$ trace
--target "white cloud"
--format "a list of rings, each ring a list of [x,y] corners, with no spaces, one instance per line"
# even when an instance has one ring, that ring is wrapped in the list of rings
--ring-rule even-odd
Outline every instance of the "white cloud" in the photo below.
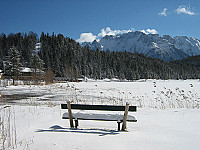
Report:
[[[147,34],[145,30],[140,30],[140,32],[142,32],[146,34]]]
[[[101,32],[96,35],[98,36],[91,34],[93,33],[83,33],[81,34],[79,39],[76,40],[76,41],[81,43],[86,42],[94,42],[92,41],[100,39],[102,38],[106,36],[106,35],[110,35],[117,36],[115,35],[126,33],[136,31],[132,28],[128,30],[113,30],[109,27],[108,27],[101,29]],[[146,34],[158,34],[158,32],[154,29],[149,29],[145,30],[142,30],[140,31]]]
[[[163,12],[161,12],[157,15],[163,16],[167,16],[167,13],[166,13],[168,9],[166,8],[165,8],[161,11]]]
[[[180,6],[176,9],[176,13],[178,14],[185,13],[183,14],[193,15],[197,15],[189,9],[191,8],[189,7],[184,6]]]
[[[147,33],[152,34],[158,34],[158,32],[154,29],[147,29],[147,31],[146,29]]]
[[[142,32],[146,34],[158,34],[158,32],[154,29],[149,29],[145,30],[141,30],[140,32]]]
[[[114,35],[121,34],[131,32],[135,31],[134,30],[133,28],[129,30],[111,30],[111,28],[109,27],[108,27],[101,29],[101,30],[100,34],[99,32],[97,36],[92,34],[93,33],[83,33],[81,34],[79,39],[76,40],[76,41],[81,43],[84,42],[91,42],[95,40],[103,37],[107,35],[111,35],[116,36]]]
[[[83,33],[79,36],[81,37],[75,41],[82,43],[83,42],[91,42],[95,40],[96,38],[96,36],[91,33]]]
[[[110,27],[106,27],[106,29],[101,29],[101,31],[98,35],[99,38],[103,37],[107,35],[111,35],[116,36],[114,35],[126,33],[134,31],[134,29],[133,28],[129,30],[111,30],[111,28]]]

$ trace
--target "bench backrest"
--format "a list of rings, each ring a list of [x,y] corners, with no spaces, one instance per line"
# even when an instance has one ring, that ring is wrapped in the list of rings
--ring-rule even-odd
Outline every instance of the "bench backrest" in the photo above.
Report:
[[[109,105],[92,105],[76,104],[71,104],[71,109],[87,110],[98,110],[113,111],[125,111],[125,106]],[[136,112],[137,111],[137,107],[135,106],[129,106],[129,111],[132,111]],[[61,104],[61,109],[68,109],[67,104]]]

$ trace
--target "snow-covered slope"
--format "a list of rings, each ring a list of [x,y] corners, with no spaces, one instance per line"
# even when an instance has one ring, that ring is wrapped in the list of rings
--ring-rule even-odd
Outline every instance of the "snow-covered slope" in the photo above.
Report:
[[[178,36],[174,37],[174,38],[168,35],[165,35],[162,37],[157,34],[146,34],[142,32],[138,31],[134,32],[130,32],[115,36],[106,36],[98,41],[96,41],[96,40],[91,43],[85,42],[87,43],[82,43],[82,46],[87,46],[93,49],[107,50],[114,51],[125,51],[134,53],[135,52],[141,53],[153,58],[157,58],[161,59],[165,61],[178,60],[185,58],[189,56],[200,55],[200,41],[194,38],[190,38],[183,36]]]

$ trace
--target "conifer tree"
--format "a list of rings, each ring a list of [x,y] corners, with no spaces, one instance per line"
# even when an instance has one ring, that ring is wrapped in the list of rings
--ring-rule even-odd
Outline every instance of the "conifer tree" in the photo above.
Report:
[[[44,69],[44,67],[43,69],[44,63],[42,59],[41,60],[39,56],[35,54],[35,55],[32,56],[31,62],[31,66],[33,73],[35,82],[36,80],[40,80],[42,77],[42,73]]]
[[[20,58],[21,56],[19,52],[16,48],[16,46],[15,48],[14,46],[10,48],[8,54],[9,52],[9,56],[7,58],[5,69],[5,73],[13,79],[13,83],[14,85],[14,81],[17,79],[19,79],[20,73],[21,75],[22,65],[20,61]]]

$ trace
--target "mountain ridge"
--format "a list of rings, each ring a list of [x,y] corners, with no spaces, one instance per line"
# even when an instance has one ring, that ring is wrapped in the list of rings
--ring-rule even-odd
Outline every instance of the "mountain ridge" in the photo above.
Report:
[[[179,60],[192,56],[200,55],[200,40],[199,40],[195,38],[184,36],[178,36],[172,37],[168,35],[165,35],[161,36],[158,34],[146,34],[142,32],[138,31],[134,31],[136,32],[132,32],[124,33],[120,35],[112,36],[114,35],[107,35],[101,39],[97,41],[97,40],[92,41],[94,42],[85,42],[80,45],[82,46],[86,46],[93,50],[97,49],[105,51],[107,50],[114,51],[125,51],[133,53],[140,53],[152,58],[155,58],[163,60],[167,62],[175,60]]]

